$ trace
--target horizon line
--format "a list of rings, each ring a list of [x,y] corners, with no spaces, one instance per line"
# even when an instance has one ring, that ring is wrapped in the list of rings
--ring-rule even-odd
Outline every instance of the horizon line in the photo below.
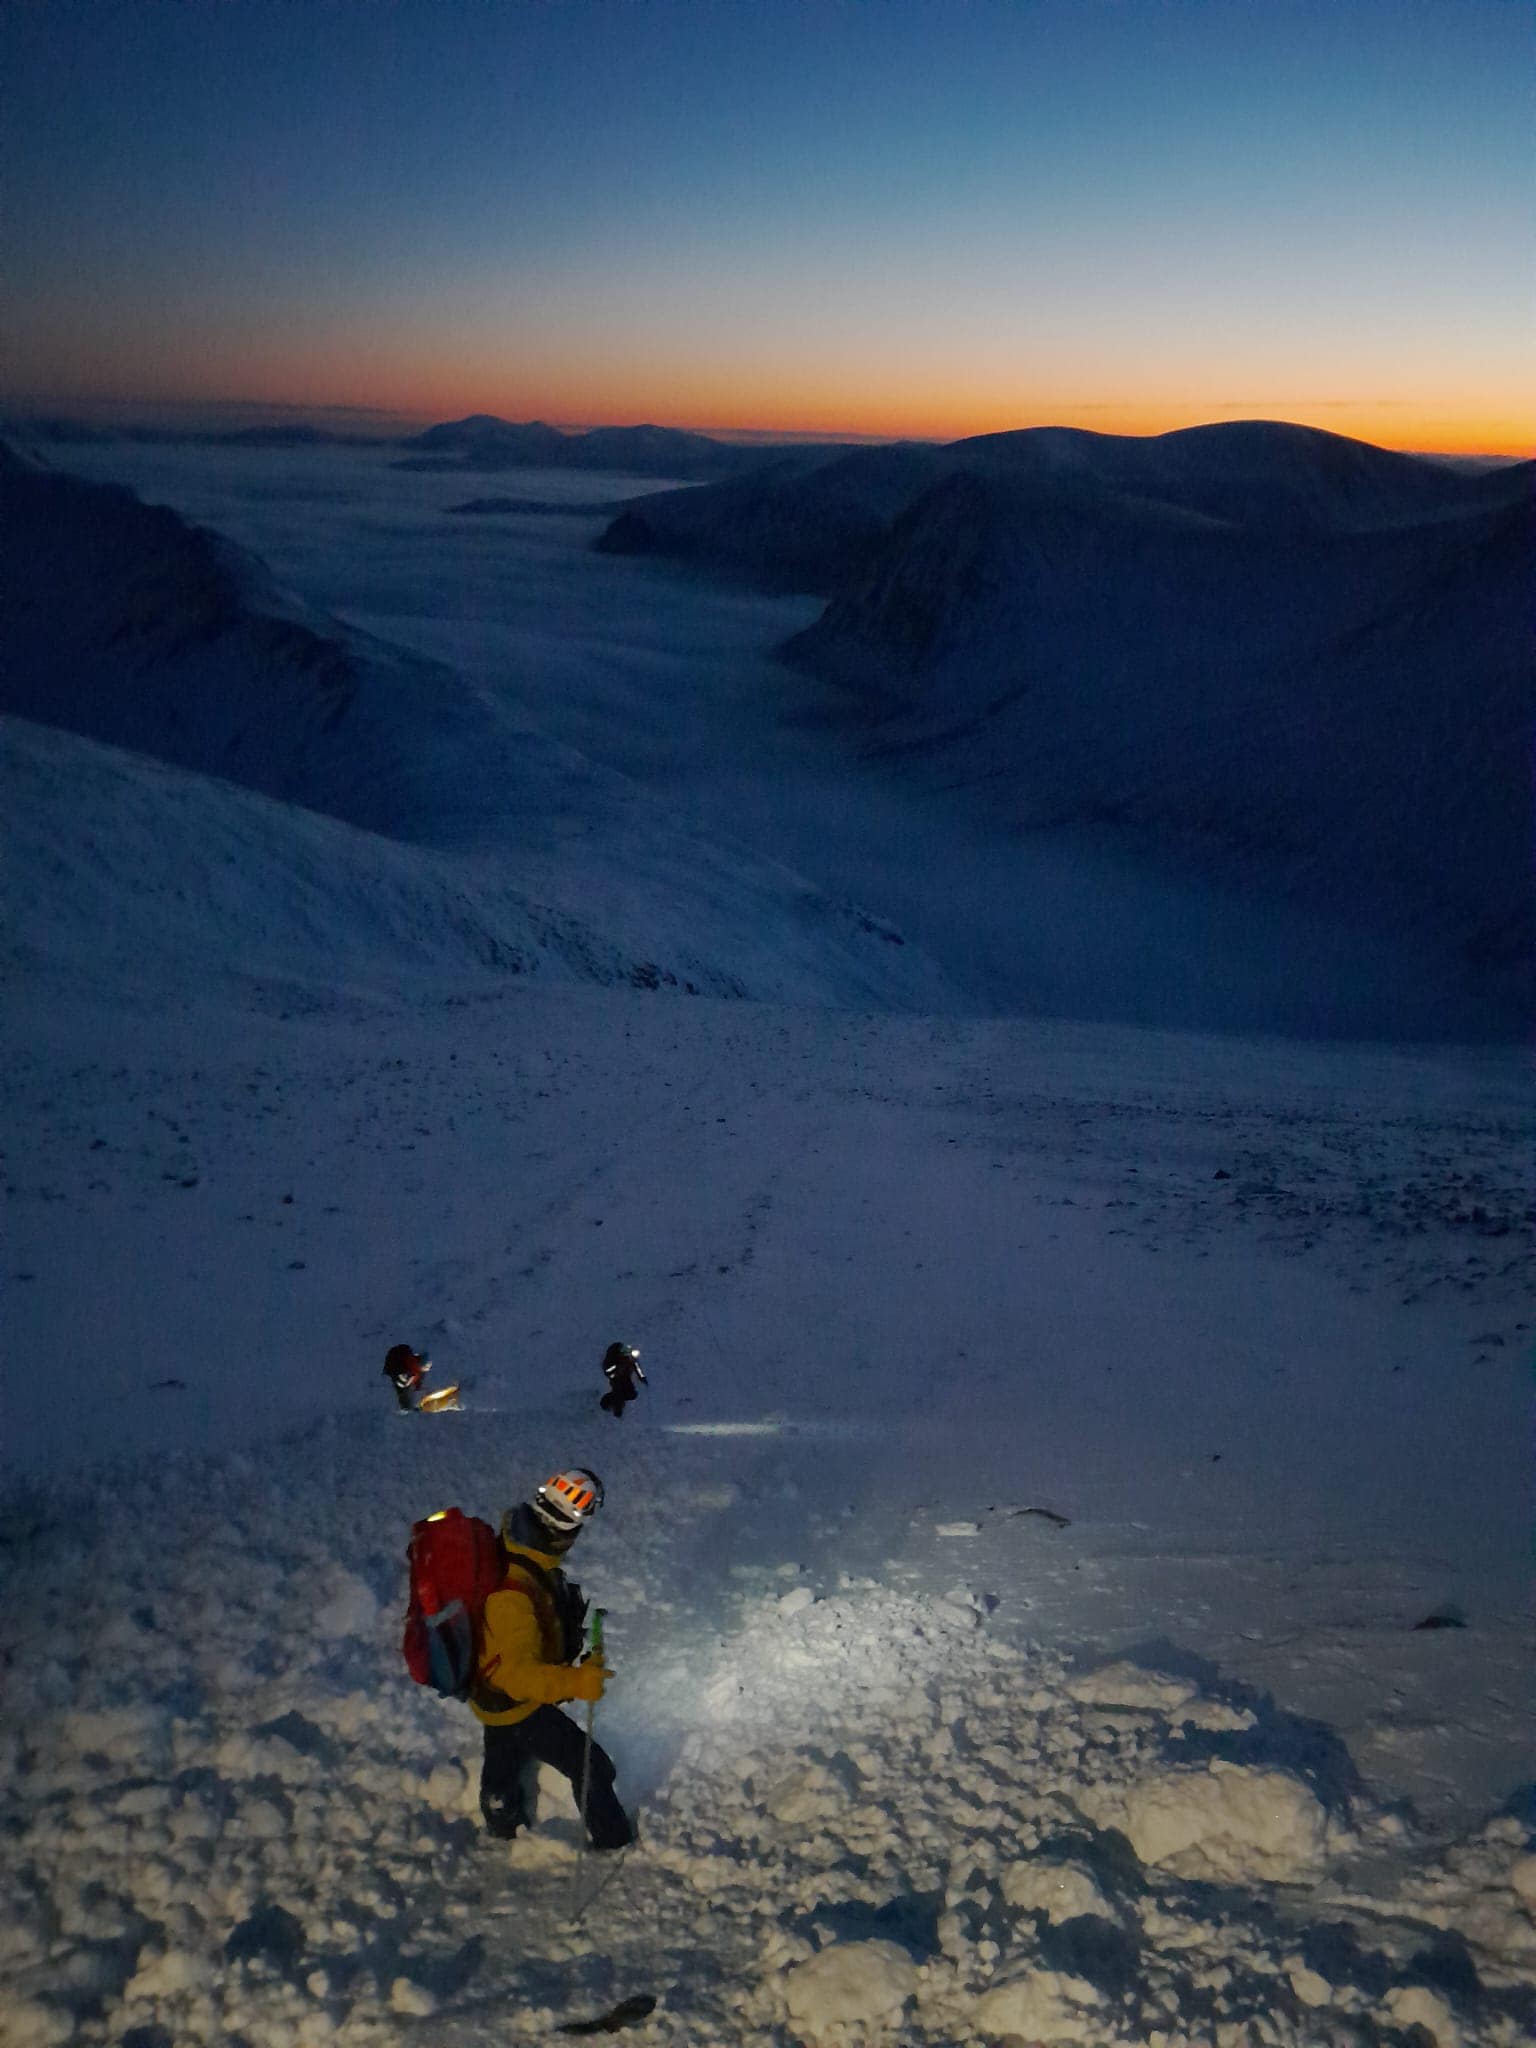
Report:
[[[380,422],[380,432],[359,437],[386,441],[391,437],[383,423],[441,425],[482,416],[512,427],[542,424],[573,437],[597,431],[647,427],[698,435],[729,445],[778,445],[804,443],[883,446],[909,442],[941,447],[990,435],[1053,428],[1089,433],[1104,431],[1088,427],[1070,427],[1062,420],[1039,416],[1017,427],[985,428],[953,436],[905,432],[680,425],[653,419],[580,421],[516,418],[481,410],[443,416],[431,411],[347,402],[277,401],[255,398],[97,398],[22,392],[0,394],[0,411],[90,425],[148,426],[152,421],[126,417],[133,414],[262,415],[264,425],[311,424],[323,419]],[[1519,461],[1532,459],[1533,449],[1407,446],[1342,434],[1337,436],[1396,452],[1453,459]],[[1152,439],[1202,426],[1259,423],[1308,427],[1310,423],[1260,411],[1239,413],[1230,405],[1216,414],[1145,433],[1106,434],[1106,438]],[[1072,413],[1114,410],[1116,401],[1077,402],[1062,409]],[[1315,410],[1344,409],[1356,401],[1317,401]],[[1334,433],[1334,429],[1316,426],[1312,431]]]

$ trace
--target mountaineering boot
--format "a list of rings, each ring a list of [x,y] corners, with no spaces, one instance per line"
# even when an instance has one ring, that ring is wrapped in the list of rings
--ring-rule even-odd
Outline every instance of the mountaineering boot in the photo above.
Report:
[[[480,1804],[487,1833],[499,1841],[510,1841],[517,1836],[526,1816],[522,1803],[504,1792],[482,1792]]]

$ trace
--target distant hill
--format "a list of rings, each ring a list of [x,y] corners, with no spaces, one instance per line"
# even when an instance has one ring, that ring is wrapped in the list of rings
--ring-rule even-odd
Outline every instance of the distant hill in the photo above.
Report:
[[[903,443],[874,449],[797,451],[748,475],[695,490],[650,495],[624,508],[596,544],[605,551],[656,555],[705,564],[777,587],[827,594],[871,565],[896,521],[924,492],[949,475],[998,476],[1036,487],[1042,505],[1114,498],[1145,502],[1207,520],[1280,534],[1345,531],[1457,514],[1483,504],[1512,502],[1530,491],[1530,463],[1474,475],[1308,428],[1272,422],[1236,422],[1143,438],[1111,436],[1064,428],[1034,428],[964,440],[942,447]]]
[[[488,415],[474,415],[462,420],[435,425],[405,444],[410,452],[400,459],[399,466],[414,469],[492,471],[529,467],[597,470],[640,476],[711,480],[755,470],[782,458],[784,451],[724,442],[703,434],[652,425],[600,428],[570,434],[541,422],[513,423]]]
[[[744,575],[770,588],[825,594],[870,563],[898,515],[924,490],[954,468],[948,452],[912,443],[879,448],[778,451],[742,476],[693,489],[652,494],[625,507],[595,543],[600,552],[662,556]]]

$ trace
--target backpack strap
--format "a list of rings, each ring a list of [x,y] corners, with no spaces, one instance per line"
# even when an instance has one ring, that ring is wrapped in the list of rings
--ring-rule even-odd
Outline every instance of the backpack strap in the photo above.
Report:
[[[566,1619],[569,1603],[569,1585],[560,1574],[558,1583],[528,1558],[514,1555],[507,1558],[505,1573],[496,1591],[520,1591],[533,1607],[545,1662],[556,1665],[570,1663],[579,1652],[579,1641],[573,1648]],[[518,1701],[478,1675],[470,1694],[471,1702],[489,1712],[504,1712]]]
[[[541,1644],[547,1661],[553,1663],[565,1662],[563,1632],[555,1591],[547,1574],[529,1560],[517,1555],[509,1559],[501,1590],[523,1591],[533,1608],[539,1625]]]

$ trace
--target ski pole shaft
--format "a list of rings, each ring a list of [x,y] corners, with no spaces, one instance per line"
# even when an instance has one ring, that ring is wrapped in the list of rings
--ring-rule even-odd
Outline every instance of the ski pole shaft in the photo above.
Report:
[[[579,1822],[585,1834],[584,1853],[592,1848],[591,1828],[587,1809],[591,1778],[591,1760],[594,1735],[596,1701],[588,1701],[586,1710],[582,1766],[578,1807]],[[589,1634],[590,1653],[601,1662],[603,1651],[603,1621],[605,1610],[593,1609]],[[575,1913],[581,1880],[581,1864],[579,1860],[573,1872],[571,1911]]]
[[[579,1807],[581,1821],[590,1836],[587,1808],[590,1783],[592,1746],[594,1737],[595,1701],[588,1701],[587,1706]],[[590,1631],[590,1655],[601,1663],[604,1649],[603,1626],[605,1610],[598,1608],[593,1610]]]

